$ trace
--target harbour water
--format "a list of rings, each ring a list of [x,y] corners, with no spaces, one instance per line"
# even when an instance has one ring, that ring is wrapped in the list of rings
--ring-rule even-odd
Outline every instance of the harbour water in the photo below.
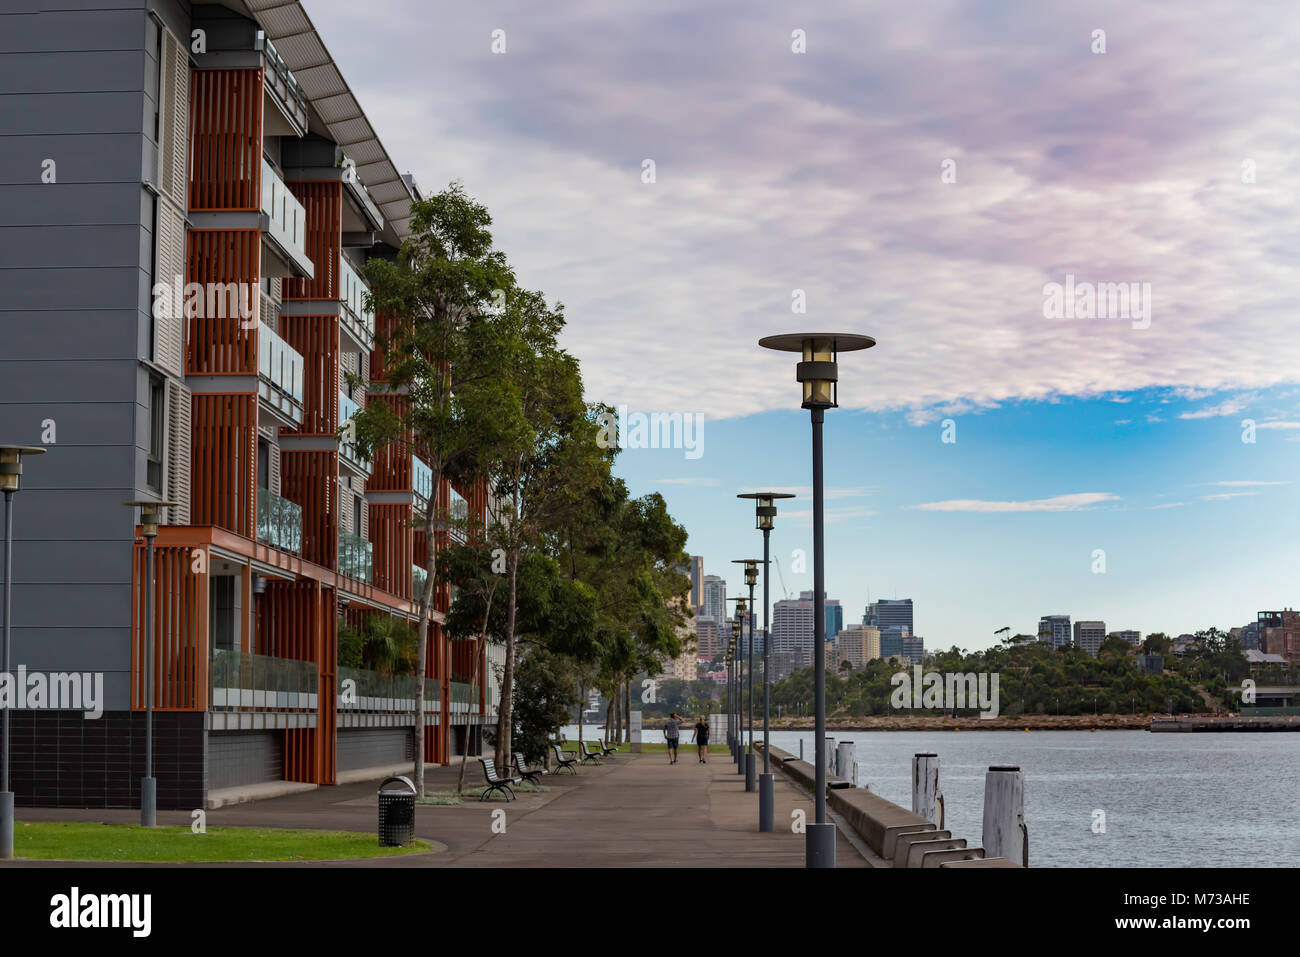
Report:
[[[980,846],[984,777],[989,764],[1017,764],[1025,774],[1025,809],[1031,867],[1145,867],[1294,866],[1300,857],[1300,733],[1250,734],[1155,734],[1145,731],[1059,731],[879,732],[831,732],[832,738],[856,741],[859,784],[902,806],[911,808],[911,757],[927,750],[939,754],[947,828],[974,846]],[[812,731],[772,733],[772,745],[797,754],[801,738],[809,760],[814,752]],[[646,729],[642,740],[663,741],[662,731]],[[601,727],[584,729],[588,739],[599,738]]]

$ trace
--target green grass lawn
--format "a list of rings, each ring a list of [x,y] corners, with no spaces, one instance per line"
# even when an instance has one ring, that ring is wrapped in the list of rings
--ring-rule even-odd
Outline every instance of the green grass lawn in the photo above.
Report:
[[[411,845],[398,848],[380,847],[374,834],[314,830],[211,827],[204,833],[194,834],[188,826],[148,828],[87,822],[15,822],[15,856],[20,859],[135,862],[233,862],[302,861],[386,857],[432,850],[430,842],[418,840]]]

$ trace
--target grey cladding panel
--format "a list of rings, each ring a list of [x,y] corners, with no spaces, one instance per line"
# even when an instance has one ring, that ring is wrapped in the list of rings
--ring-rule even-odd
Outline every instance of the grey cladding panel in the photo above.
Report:
[[[3,314],[4,342],[3,354],[0,358],[0,370],[8,368],[3,360],[58,360],[94,358],[99,359],[133,359],[139,355],[136,336],[142,318],[134,308],[125,308],[115,311],[46,311]],[[13,394],[0,383],[0,401],[20,401],[23,396]],[[41,395],[51,394],[46,390]]]
[[[0,205],[0,226],[103,224],[141,224],[141,196],[145,191],[139,182],[108,185],[44,184],[9,186],[4,188]]]
[[[119,584],[22,584],[15,581],[12,607],[13,623],[17,628],[77,628],[92,624],[96,627],[110,626],[129,627],[131,620],[130,589]],[[15,543],[15,569],[21,567],[22,543]]]
[[[43,402],[9,404],[3,407],[3,422],[27,423],[26,432],[41,431],[41,422],[50,417],[56,422],[56,445],[51,447],[49,455],[57,450],[81,446],[100,446],[106,444],[128,444],[139,430],[137,419],[142,414],[141,407],[129,401],[67,404],[59,402],[51,396],[51,401]],[[54,459],[46,457],[41,464],[49,464]]]
[[[0,403],[56,400],[67,403],[133,400],[136,394],[136,375],[138,363],[134,361],[87,360],[86,361],[12,362],[0,361]],[[51,335],[76,335],[75,328],[52,330]]]
[[[79,226],[27,227],[0,227],[0,261],[3,265],[0,275],[6,278],[15,276],[20,269],[56,266],[69,267],[138,267],[142,262],[139,246],[142,230],[138,225],[96,226]]]
[[[143,156],[152,147],[137,133],[118,133],[114,134],[46,135],[5,136],[0,154],[0,185],[52,185],[42,182],[43,162],[47,159],[54,159],[56,183],[62,186],[93,183],[138,183],[145,168]]]
[[[105,93],[143,90],[146,84],[145,55],[137,50],[103,52],[15,53],[0,57],[0,88],[7,94]]]
[[[116,92],[112,93],[17,94],[0,97],[0,128],[11,134],[63,134],[143,132],[142,107],[144,100],[142,92]]]
[[[137,266],[84,269],[71,268],[13,269],[0,269],[0,281],[5,291],[4,303],[0,311],[84,310],[107,304],[139,305],[141,273]]]
[[[56,5],[61,9],[37,14],[22,14],[5,17],[0,35],[0,53],[11,53],[79,51],[143,50],[146,36],[145,14],[143,9],[76,12],[77,2]]]

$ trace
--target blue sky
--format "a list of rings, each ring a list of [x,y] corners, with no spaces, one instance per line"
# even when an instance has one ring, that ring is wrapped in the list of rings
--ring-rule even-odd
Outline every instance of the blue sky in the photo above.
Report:
[[[943,424],[911,425],[903,415],[833,410],[826,415],[827,593],[845,604],[845,622],[858,621],[869,598],[914,598],[917,630],[931,647],[986,647],[1001,626],[1033,634],[1041,614],[1105,620],[1109,629],[1178,632],[1245,624],[1261,609],[1295,605],[1294,547],[1300,522],[1295,476],[1300,459],[1300,423],[1295,389],[1279,389],[1258,397],[1240,412],[1194,417],[1239,407],[1217,395],[1192,401],[1159,389],[1100,398],[1018,402],[1000,409],[954,417],[956,442],[942,443]],[[790,594],[811,588],[811,573],[792,574],[794,549],[811,555],[810,436],[807,412],[789,411],[705,423],[704,455],[691,461],[681,451],[630,449],[620,453],[618,468],[636,495],[659,489],[691,535],[690,551],[704,556],[706,573],[726,576],[730,595],[743,583],[729,559],[761,556],[761,537],[753,527],[752,503],[732,497],[755,480],[800,494],[785,504],[772,539]],[[869,370],[872,352],[841,357],[842,391]],[[1254,443],[1242,443],[1242,420],[1257,416]],[[1097,549],[1104,550],[1104,573],[1093,572]],[[783,596],[774,574],[773,599]]]
[[[759,336],[814,328],[873,334],[880,345],[842,360],[842,408],[827,416],[828,590],[856,621],[869,594],[915,598],[918,630],[934,645],[983,646],[1002,625],[1029,632],[1046,612],[1106,620],[1108,627],[1174,631],[1243,624],[1259,609],[1300,604],[1287,553],[1294,536],[1300,352],[1295,313],[1300,287],[1300,118],[1292,92],[1300,86],[1300,23],[1288,2],[1259,2],[1246,17],[1233,4],[936,0],[925,4],[752,0],[469,4],[420,0],[312,0],[310,14],[393,160],[430,192],[458,179],[494,213],[494,235],[523,283],[566,305],[564,345],[580,359],[589,396],[636,410],[705,414],[705,455],[629,450],[617,466],[636,492],[662,490],[712,573],[759,546],[748,510],[731,495],[753,485],[809,486],[807,413],[798,413],[791,357],[757,349]],[[1137,283],[1143,316],[1051,318],[1046,288],[1072,284]],[[798,515],[781,520],[775,542],[786,558],[811,536]],[[1256,443],[1241,443],[1243,418],[1259,423]],[[957,422],[957,443],[940,443],[942,420]],[[1094,549],[1106,550],[1106,574],[1091,573]],[[786,568],[790,591],[810,586]]]

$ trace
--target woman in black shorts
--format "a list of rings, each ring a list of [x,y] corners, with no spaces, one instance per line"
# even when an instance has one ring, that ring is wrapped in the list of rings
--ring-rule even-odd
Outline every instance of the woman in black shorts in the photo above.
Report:
[[[693,737],[698,747],[699,763],[707,763],[707,752],[709,740],[709,726],[704,716],[700,716],[699,720],[694,727]]]

